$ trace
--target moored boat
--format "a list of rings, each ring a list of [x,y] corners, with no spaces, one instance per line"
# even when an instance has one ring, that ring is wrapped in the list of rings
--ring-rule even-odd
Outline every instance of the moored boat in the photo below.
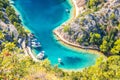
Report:
[[[39,43],[36,38],[32,38],[34,39],[31,39],[31,45],[33,48],[37,48],[41,47],[40,41]]]
[[[69,13],[70,13],[70,11],[67,7],[66,9],[66,12]]]
[[[37,39],[33,39],[30,41],[34,42],[38,40]]]
[[[45,51],[41,51],[36,57],[41,60],[44,58],[45,54],[44,55]]]
[[[32,44],[31,46],[34,48],[38,48],[42,46],[39,44]]]
[[[62,59],[60,58],[58,58],[58,63],[61,63],[62,61]]]

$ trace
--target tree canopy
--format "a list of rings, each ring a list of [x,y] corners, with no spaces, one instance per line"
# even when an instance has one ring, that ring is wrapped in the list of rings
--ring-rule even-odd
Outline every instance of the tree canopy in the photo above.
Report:
[[[120,39],[119,39],[114,43],[114,47],[111,49],[111,53],[114,54],[120,54]]]

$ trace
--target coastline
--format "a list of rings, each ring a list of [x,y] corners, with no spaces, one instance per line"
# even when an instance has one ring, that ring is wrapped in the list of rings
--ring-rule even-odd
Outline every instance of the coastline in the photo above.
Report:
[[[70,19],[69,19],[62,24],[60,26],[64,24],[66,24],[66,22],[71,22],[72,21],[78,16],[79,12],[78,10],[79,10],[77,6],[78,5],[76,5],[74,0],[68,0],[68,2],[72,7],[72,9],[70,15]],[[26,46],[28,47],[25,49],[24,48],[24,52],[28,54],[28,56],[29,56],[36,62],[41,61],[39,60],[35,57],[36,55],[36,53],[32,50],[30,46]],[[20,12],[19,11],[12,3],[11,5],[12,0],[9,0],[10,4],[14,9],[15,10],[17,15],[20,15],[20,19],[22,20],[22,22],[21,22],[24,27],[25,30],[31,32],[33,32],[27,28],[28,27],[23,24],[23,20],[23,19]],[[57,26],[55,29],[58,28]]]
[[[21,24],[22,24],[24,29],[29,32],[33,32],[29,29],[28,28],[28,27],[24,25],[23,21],[24,23],[22,16],[20,15],[22,15],[18,9],[13,5],[15,4],[11,4],[12,0],[9,0],[10,4],[14,9],[16,14],[19,15],[20,21],[21,19]]]
[[[30,56],[33,60],[33,61],[37,62],[41,61],[39,60],[35,57],[36,55],[30,46],[26,46],[26,48],[24,47],[23,46],[24,50],[24,54],[25,52],[26,56]],[[18,9],[17,11],[17,9],[12,3],[11,5],[12,0],[9,0],[10,4],[14,9],[17,15],[21,15],[19,17],[21,21],[22,20],[21,24],[25,27],[23,27],[26,31],[31,32],[33,32],[27,28],[28,27],[23,24],[23,20],[21,14],[20,13]],[[29,34],[27,35],[29,36]],[[29,39],[31,38],[27,38]]]
[[[71,6],[72,4],[72,9],[70,15],[70,19],[69,19],[62,24],[60,26],[67,23],[72,21],[77,17],[79,13],[79,9],[75,3],[75,0],[68,0],[68,2]],[[35,61],[38,62],[39,61],[36,57],[35,58],[36,54],[31,48],[32,47],[27,46],[27,48],[23,51],[28,53],[27,54]],[[15,10],[17,15],[21,15],[20,13],[18,9],[17,11],[17,9],[12,3],[11,5],[12,0],[9,0],[10,4],[14,9]],[[31,32],[33,32],[27,28],[28,27],[23,24],[23,18],[21,17],[23,16],[20,16],[20,18],[22,21],[22,22],[21,22],[24,27],[25,30]],[[57,29],[59,27],[54,28]]]
[[[70,19],[69,19],[59,26],[60,28],[61,26],[62,25],[68,23],[70,23],[72,21],[78,16],[79,10],[77,7],[77,5],[75,5],[75,1],[74,0],[70,0],[70,2],[72,5],[73,6],[72,11],[70,17]],[[35,62],[39,61],[41,60],[39,60],[35,57],[36,53],[30,48],[32,47],[27,46],[27,50],[29,55]],[[64,71],[68,71],[66,72],[71,71],[81,71],[82,69],[75,70],[73,69],[74,70],[61,69]],[[14,5],[12,5],[14,8],[17,14],[19,15],[20,14],[18,10],[14,7]],[[30,32],[32,31],[26,28],[28,27],[24,27],[24,29],[30,31]],[[80,50],[79,48],[77,49],[81,51],[84,50],[86,53],[85,49],[82,49]],[[61,42],[63,46],[67,44],[65,43],[63,44],[62,42],[64,41],[61,41]],[[21,16],[20,15],[20,19],[23,20]],[[24,23],[23,26],[25,26]],[[57,26],[56,29],[58,28]],[[74,46],[70,46],[72,47]],[[90,52],[89,50],[88,52]],[[59,34],[58,33],[58,35],[59,35]],[[72,49],[73,48],[71,48],[71,49]]]
[[[73,14],[71,14],[75,19],[79,14],[79,8],[77,7],[76,0],[70,0],[68,1],[73,7],[73,11],[72,9]]]
[[[97,50],[91,49],[93,48],[89,49],[85,49],[83,48],[79,45],[72,43],[68,41],[63,38],[62,37],[56,30],[54,32],[55,36],[54,34],[55,39],[59,41],[59,43],[67,47],[69,47],[69,48],[79,52],[84,52],[92,54],[98,54],[99,56],[99,54],[103,56],[105,55],[101,52]]]
[[[72,43],[64,39],[61,34],[57,31],[59,28],[64,27],[62,26],[70,23],[75,19],[76,19],[79,14],[79,8],[78,8],[75,0],[70,0],[73,6],[73,10],[74,10],[72,15],[71,13],[72,17],[70,19],[59,26],[54,29],[53,32],[56,37],[56,41],[57,40],[63,45],[70,47],[72,50],[73,48],[78,51],[86,52],[94,54],[99,54],[104,56],[105,55],[101,52],[92,48],[87,49],[87,50],[81,46],[77,44]]]

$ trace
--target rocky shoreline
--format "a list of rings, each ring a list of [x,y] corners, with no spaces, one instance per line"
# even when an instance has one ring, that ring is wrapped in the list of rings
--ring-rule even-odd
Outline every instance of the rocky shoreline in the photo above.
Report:
[[[27,37],[22,39],[21,37],[20,40],[21,41],[23,42],[19,43],[21,45],[21,49],[23,49],[23,51],[25,54],[25,56],[30,56],[33,60],[33,61],[37,62],[41,61],[40,60],[36,58],[36,54],[35,54],[33,50],[32,52],[32,48],[30,44],[29,46],[30,42],[31,44],[30,33],[31,35],[30,30],[26,29],[28,28],[23,27],[28,33],[27,32]],[[17,10],[13,4],[13,1],[11,0],[9,0],[11,6],[12,6],[15,11],[16,15],[20,15],[19,11]],[[28,44],[26,46],[26,41],[28,41]],[[18,17],[22,20],[21,16]],[[24,26],[23,23],[22,25]],[[19,39],[18,38],[18,40],[19,40]]]
[[[84,16],[78,17],[79,16],[73,15],[74,17],[72,17],[72,19],[70,19],[69,21],[56,28],[53,32],[57,36],[58,40],[62,41],[63,42],[66,44],[70,45],[70,46],[76,47],[76,48],[82,48],[82,49],[90,49],[90,50],[94,50],[101,53],[100,51],[100,47],[96,45],[93,44],[87,44],[88,46],[85,46],[85,41],[87,42],[86,40],[90,39],[90,35],[92,31],[92,33],[97,33],[97,34],[100,34],[103,37],[104,37],[103,34],[106,34],[107,31],[109,33],[108,31],[112,29],[115,29],[116,28],[117,29],[116,25],[115,27],[112,27],[112,25],[114,25],[114,19],[113,20],[111,19],[109,20],[109,18],[112,16],[113,18],[115,18],[115,20],[119,22],[119,16],[120,14],[119,14],[120,12],[119,11],[120,11],[120,8],[119,8],[119,1],[118,0],[114,0],[114,1],[108,0],[108,1],[102,4],[104,6],[100,10],[97,11],[95,11],[94,12],[92,11],[93,12],[86,15],[83,15]],[[85,2],[84,2],[84,5],[82,3],[81,6],[79,6],[80,4],[77,3],[80,3],[79,0],[75,1],[73,0],[73,6],[74,4],[77,5],[77,7],[76,6],[73,7],[77,8],[77,10],[75,10],[76,11],[76,13],[79,13],[81,15],[80,13],[83,13],[84,14],[84,12],[85,10],[82,9],[84,8]],[[85,36],[88,37],[85,40],[83,40],[82,44],[80,44],[76,41],[76,38],[80,39],[81,38]],[[72,32],[69,36],[69,32],[64,32],[64,28],[66,26],[69,25],[70,28],[70,32]],[[119,35],[120,33],[118,32],[117,37],[119,38]],[[104,25],[104,28],[106,28],[104,31],[102,28],[103,28]],[[111,26],[111,29],[108,27]],[[103,26],[101,26],[102,24]],[[106,25],[107,27],[105,27]],[[100,6],[102,6],[100,5]],[[88,11],[90,11],[88,10]],[[106,30],[106,32],[105,31]],[[82,6],[83,5],[83,6]],[[79,10],[78,9],[79,9]],[[86,11],[87,12],[87,11]],[[103,13],[104,12],[104,13]],[[100,29],[101,28],[101,29]],[[86,35],[87,35],[87,36]],[[102,39],[102,38],[101,39]]]
[[[59,35],[59,30],[58,32],[56,28],[53,32],[56,37],[56,41],[57,40],[63,44],[64,45],[66,45],[70,47],[70,48],[74,48],[76,50],[86,52],[93,54],[99,54],[103,55],[103,53],[98,50],[91,47],[86,47],[73,43],[70,42],[64,39],[61,35],[60,33]]]
[[[86,51],[86,50],[91,53],[95,53],[96,55],[96,53],[103,54],[103,53],[99,51],[99,49],[91,46],[89,47],[82,46],[75,42],[72,42],[68,40],[65,38],[63,37],[65,37],[64,34],[63,32],[62,34],[62,30],[64,26],[71,23],[78,17],[79,13],[80,12],[84,12],[82,11],[83,9],[82,5],[78,7],[78,5],[81,5],[77,3],[79,2],[79,0],[77,1],[71,0],[74,7],[75,8],[74,11],[75,15],[74,13],[73,16],[71,19],[64,23],[60,26],[58,27],[53,31],[54,35],[56,35],[57,40],[58,40],[63,43],[70,46],[78,49],[82,51]]]

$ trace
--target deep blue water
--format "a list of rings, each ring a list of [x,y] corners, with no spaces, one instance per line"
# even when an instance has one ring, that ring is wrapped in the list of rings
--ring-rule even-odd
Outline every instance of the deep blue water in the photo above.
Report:
[[[72,6],[67,2],[69,1],[63,0],[15,0],[15,7],[19,12],[22,18],[23,22],[24,25],[28,27],[27,28],[33,32],[38,39],[42,45],[42,48],[40,49],[34,50],[36,53],[37,54],[42,50],[44,50],[46,54],[52,65],[54,65],[58,63],[58,58],[61,57],[64,65],[59,65],[59,68],[70,69],[79,69],[87,67],[93,65],[95,63],[97,56],[98,55],[85,53],[81,52],[78,52],[61,45],[61,44],[54,39],[52,31],[58,26],[70,18],[70,13],[68,13],[64,10],[67,8],[71,10],[72,8]]]

